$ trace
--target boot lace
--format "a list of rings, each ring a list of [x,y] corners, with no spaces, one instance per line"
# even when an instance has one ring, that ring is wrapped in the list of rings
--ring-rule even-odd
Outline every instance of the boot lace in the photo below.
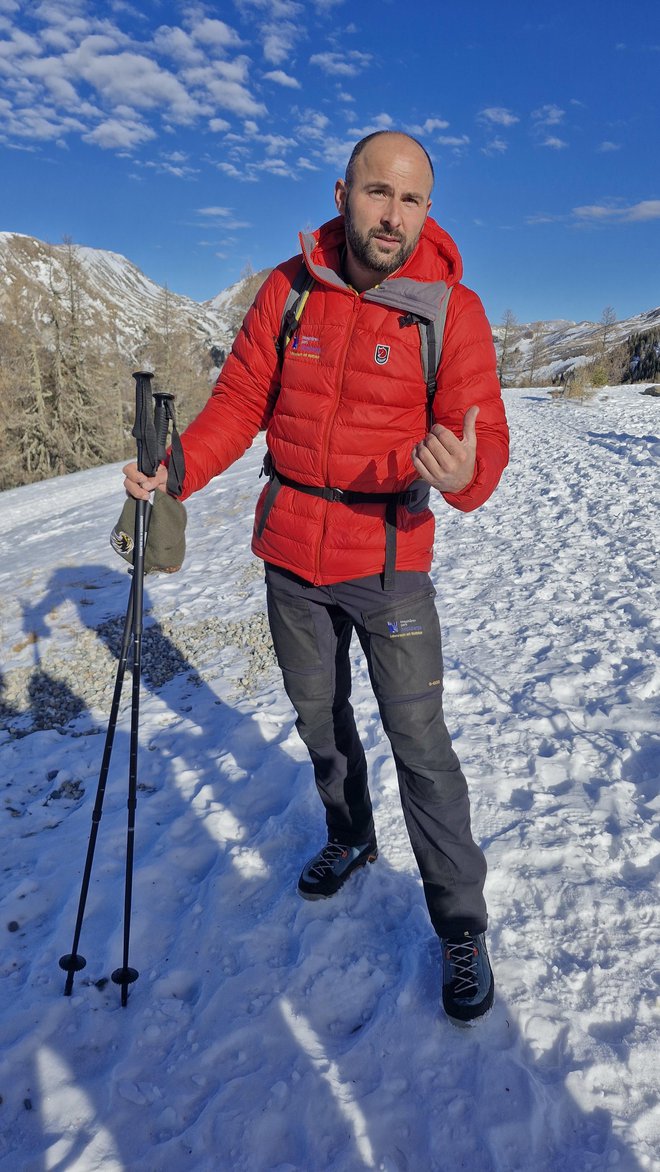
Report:
[[[473,938],[468,938],[463,940],[447,941],[445,945],[446,955],[451,966],[452,976],[452,983],[454,987],[454,997],[470,997],[476,994],[478,987],[477,962],[478,954],[477,944]]]
[[[346,858],[348,854],[348,848],[340,844],[332,843],[328,843],[319,854],[313,866],[308,871],[310,878],[319,879],[323,879],[328,873],[332,873],[334,869],[334,865],[341,859]]]

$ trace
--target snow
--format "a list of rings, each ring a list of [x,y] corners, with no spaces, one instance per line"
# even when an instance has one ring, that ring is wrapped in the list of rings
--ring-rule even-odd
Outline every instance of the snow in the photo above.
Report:
[[[67,999],[57,958],[70,949],[108,709],[86,705],[63,731],[45,728],[14,738],[0,732],[2,876],[0,930],[0,1171],[124,1172],[438,1172],[469,1167],[477,1172],[633,1172],[660,1168],[657,874],[660,851],[657,484],[660,455],[660,404],[629,387],[606,389],[588,404],[551,399],[544,389],[506,391],[513,459],[494,498],[476,514],[460,515],[439,502],[434,578],[445,642],[447,719],[471,787],[474,830],[489,860],[490,943],[498,990],[493,1013],[474,1030],[453,1029],[439,1010],[439,956],[399,809],[395,775],[359,653],[355,651],[355,706],[370,765],[381,857],[332,900],[306,904],[294,893],[298,869],[323,840],[323,817],[276,668],[264,670],[256,688],[242,689],[247,649],[217,646],[210,620],[240,621],[263,612],[262,575],[248,548],[263,442],[188,504],[188,556],[179,575],[146,579],[147,626],[174,614],[180,630],[210,624],[193,662],[158,689],[142,687],[131,963],[141,972],[124,1009],[109,976],[121,962],[130,686],[123,699],[81,943],[87,965]],[[125,611],[130,580],[107,540],[123,501],[119,468],[113,466],[3,493],[0,513],[3,673],[47,674],[85,638],[93,640],[88,672],[114,678],[114,666],[96,630]]]

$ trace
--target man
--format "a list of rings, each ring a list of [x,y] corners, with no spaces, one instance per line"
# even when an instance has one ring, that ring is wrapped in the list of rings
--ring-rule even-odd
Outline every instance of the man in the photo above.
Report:
[[[452,1022],[465,1025],[481,1018],[492,1005],[494,984],[486,947],[485,860],[471,833],[467,786],[443,719],[441,635],[429,576],[435,524],[427,499],[431,487],[459,510],[475,509],[491,495],[508,460],[508,434],[496,372],[491,332],[479,299],[461,284],[462,264],[454,241],[428,216],[434,172],[427,152],[415,139],[397,132],[377,132],[358,143],[334,194],[339,216],[301,240],[303,253],[274,270],[258,293],[206,406],[182,437],[186,466],[182,500],[223,471],[247,449],[260,429],[267,428],[269,482],[258,501],[252,549],[265,561],[268,611],[274,646],[326,813],[328,842],[303,868],[297,890],[306,899],[333,897],[356,868],[375,861],[378,853],[363,750],[350,705],[349,643],[355,629],[365,654],[381,718],[395,757],[404,817],[422,879],[431,921],[443,945],[443,1005]],[[285,303],[303,264],[314,280],[285,354],[276,352]],[[447,312],[435,397],[433,393],[437,362],[432,345],[423,371],[424,320],[436,316],[442,332],[440,307]],[[149,479],[127,466],[126,489],[137,498],[168,484],[164,465]]]

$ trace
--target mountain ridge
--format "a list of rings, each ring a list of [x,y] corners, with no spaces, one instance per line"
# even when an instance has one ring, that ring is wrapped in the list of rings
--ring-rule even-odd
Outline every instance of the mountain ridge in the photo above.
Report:
[[[14,319],[31,322],[46,342],[52,323],[52,300],[72,292],[73,279],[82,327],[90,331],[101,350],[119,350],[128,361],[143,365],[146,337],[154,329],[185,331],[193,338],[201,369],[205,366],[210,378],[221,363],[254,296],[271,269],[249,273],[208,300],[198,301],[157,284],[129,259],[116,252],[68,242],[53,245],[21,233],[2,231],[0,235],[0,321]],[[583,365],[590,363],[598,351],[623,345],[633,334],[645,334],[660,327],[660,306],[612,323],[608,328],[607,347],[602,347],[603,323],[557,319],[541,322],[515,323],[514,335],[510,338],[505,383],[521,385],[531,370],[530,382],[560,382]],[[501,362],[506,325],[492,323],[493,339]]]

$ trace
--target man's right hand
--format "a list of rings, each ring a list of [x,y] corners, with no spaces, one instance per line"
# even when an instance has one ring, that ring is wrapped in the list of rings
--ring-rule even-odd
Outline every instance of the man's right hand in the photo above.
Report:
[[[154,476],[150,477],[139,471],[136,462],[131,462],[122,469],[125,475],[124,484],[127,493],[136,499],[148,500],[151,492],[155,490],[166,491],[168,470],[165,464],[160,464]]]

